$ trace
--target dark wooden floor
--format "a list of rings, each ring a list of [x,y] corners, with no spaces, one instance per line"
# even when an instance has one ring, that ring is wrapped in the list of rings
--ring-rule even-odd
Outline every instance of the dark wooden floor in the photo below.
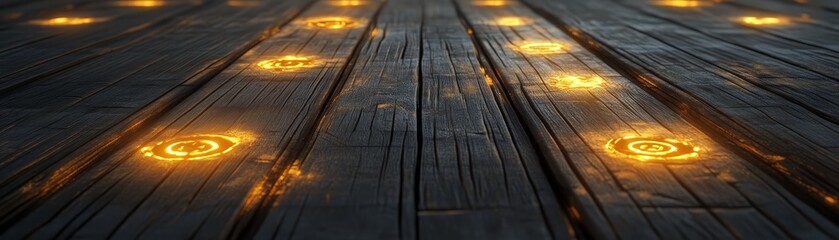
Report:
[[[163,1],[99,0],[0,0],[0,239],[128,238],[395,239],[839,239],[839,2],[831,0],[322,0],[167,0]],[[699,147],[698,156],[645,162],[607,146],[610,140],[627,136],[676,139]],[[157,143],[204,134],[233,137],[239,144],[208,158],[166,161],[146,148]],[[744,17],[772,17],[779,23],[755,25],[742,21]],[[265,69],[264,62],[284,58],[289,68]],[[590,79],[591,86],[568,85],[569,79]]]

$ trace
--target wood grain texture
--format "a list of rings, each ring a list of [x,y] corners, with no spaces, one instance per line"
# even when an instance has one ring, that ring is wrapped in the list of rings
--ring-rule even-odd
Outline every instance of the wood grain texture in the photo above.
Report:
[[[833,123],[839,123],[839,93],[828,90],[839,88],[839,70],[834,66],[839,66],[839,60],[836,56],[837,52],[817,46],[813,46],[795,41],[808,38],[804,35],[793,40],[772,36],[767,31],[799,28],[808,24],[803,22],[792,23],[779,26],[751,26],[741,23],[738,18],[749,14],[750,9],[728,4],[719,4],[706,7],[687,10],[653,6],[646,2],[632,0],[625,4],[628,9],[621,11],[621,16],[640,16],[630,20],[633,29],[683,51],[674,53],[690,55],[722,69],[745,80],[754,85],[806,108]],[[792,18],[796,16],[788,16],[756,13],[755,17],[766,15]],[[816,32],[812,35],[830,38],[829,34]],[[630,14],[634,10],[639,14]]]
[[[524,133],[512,131],[522,131],[511,112],[505,111],[503,105],[508,104],[489,76],[484,76],[475,46],[457,15],[454,5],[448,0],[427,0],[424,9],[420,102],[422,136],[418,183],[418,230],[422,239],[570,239],[563,213],[555,205],[559,202],[552,191],[538,192],[538,189],[550,188],[538,164],[538,156]]]
[[[0,93],[9,93],[20,87],[71,67],[155,36],[169,27],[176,27],[176,24],[168,24],[179,17],[188,16],[205,8],[224,3],[219,0],[202,4],[193,4],[173,2],[156,8],[133,8],[116,6],[113,2],[103,2],[85,5],[77,9],[67,10],[63,13],[52,13],[29,21],[21,22],[0,32],[0,42],[3,46],[0,53]],[[74,26],[44,26],[31,23],[36,20],[49,19],[56,16],[68,16],[91,17],[100,20],[90,24]]]
[[[272,165],[290,155],[304,143],[351,53],[365,32],[364,27],[379,4],[372,4],[356,8],[341,8],[322,2],[313,6],[274,36],[262,42],[213,79],[203,88],[150,127],[152,131],[93,167],[5,233],[7,237],[62,238],[158,238],[207,238],[237,234],[231,230],[239,220],[240,212],[258,206],[266,175],[272,170]],[[160,161],[141,155],[136,147],[173,137],[207,133],[237,136],[243,141],[236,149],[228,154],[204,161]],[[265,70],[255,65],[260,61],[286,55],[309,56],[317,61],[316,66],[292,71]],[[307,20],[333,14],[359,19],[353,29],[313,29],[308,26]]]
[[[16,217],[59,189],[105,154],[109,154],[152,120],[188,96],[246,51],[274,27],[289,20],[306,5],[306,1],[283,2],[264,2],[255,8],[242,8],[220,5],[180,18],[176,27],[148,40],[85,63],[3,97],[0,103],[2,149],[0,153],[3,157],[1,169],[3,200],[3,223],[6,228]],[[212,18],[211,22],[198,20]]]
[[[836,173],[838,160],[831,150],[836,143],[837,125],[812,111],[729,72],[653,37],[640,28],[644,25],[670,25],[652,18],[641,18],[636,14],[623,14],[619,11],[607,16],[600,10],[607,1],[589,1],[572,4],[552,4],[535,1],[527,1],[547,16],[551,16],[580,40],[622,69],[632,75],[651,92],[695,124],[712,133],[724,138],[741,151],[754,155],[765,168],[773,169],[772,174],[780,177],[784,182],[795,185],[798,191],[809,194],[811,200],[835,211],[839,209],[834,201],[838,193]],[[683,29],[678,32],[689,32],[693,30]]]
[[[261,239],[331,239],[335,238],[356,239],[417,239],[416,193],[410,190],[415,187],[419,134],[417,128],[417,107],[419,84],[419,73],[423,2],[410,0],[393,0],[386,3],[377,19],[372,21],[375,29],[362,45],[351,72],[319,122],[311,144],[297,160],[271,193],[276,198],[268,204],[267,215],[254,236]]]
[[[549,23],[519,3],[510,0],[504,8],[474,6],[471,1],[459,1],[467,21],[473,26],[476,38],[511,96],[513,104],[523,115],[525,124],[540,144],[540,150],[547,156],[558,180],[572,196],[573,207],[580,213],[584,225],[595,238],[678,238],[683,232],[658,230],[654,223],[676,219],[691,221],[691,226],[707,226],[691,230],[708,236],[748,234],[752,229],[734,227],[719,221],[715,209],[737,209],[745,213],[738,215],[754,222],[768,223],[789,238],[806,237],[828,238],[838,230],[835,225],[816,226],[828,220],[796,199],[788,199],[790,193],[749,163],[721,146],[683,120],[674,112],[640,88],[620,75]],[[690,140],[704,149],[695,162],[680,164],[639,163],[608,152],[603,147],[609,139],[627,135],[659,136]],[[554,88],[552,79],[569,75],[602,77],[605,81],[602,87],[589,90]],[[566,52],[551,54],[530,54],[518,50],[522,43],[539,41],[558,42],[571,46]],[[532,23],[519,26],[499,26],[494,22],[506,16],[518,16]],[[695,218],[685,218],[683,213],[702,209],[702,213],[691,213]],[[646,211],[650,208],[666,208],[678,211]],[[728,234],[716,232],[723,225]],[[712,218],[717,223],[707,223]]]

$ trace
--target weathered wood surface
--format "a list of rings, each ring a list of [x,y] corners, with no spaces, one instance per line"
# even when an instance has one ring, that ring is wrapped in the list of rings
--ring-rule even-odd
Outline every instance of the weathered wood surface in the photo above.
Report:
[[[725,149],[678,117],[676,113],[614,71],[555,27],[519,3],[510,1],[506,7],[476,7],[468,1],[460,1],[466,19],[474,28],[475,34],[510,94],[515,107],[524,114],[525,123],[536,137],[560,181],[566,185],[566,192],[573,195],[573,206],[581,213],[584,226],[609,226],[613,228],[593,227],[588,231],[598,238],[627,238],[632,239],[677,238],[686,233],[675,231],[662,231],[659,222],[668,222],[677,211],[657,211],[653,214],[646,214],[656,208],[665,208],[691,212],[699,216],[688,220],[692,226],[711,226],[697,230],[704,236],[713,236],[726,227],[730,237],[754,238],[768,231],[794,238],[808,237],[827,238],[836,234],[839,229],[831,225],[817,226],[826,219],[802,203],[784,196],[792,195],[742,158]],[[660,136],[691,140],[705,149],[700,161],[685,165],[638,164],[606,153],[603,146],[610,139],[627,135],[642,136]],[[564,76],[599,76],[606,80],[600,89],[556,89],[551,79]],[[541,41],[566,44],[571,47],[567,52],[548,54],[522,52],[516,48],[524,43]],[[517,16],[530,23],[520,26],[499,26],[494,22],[505,16]],[[730,222],[748,222],[735,226]]]
[[[154,130],[94,166],[33,212],[29,218],[24,218],[6,232],[7,237],[16,238],[27,236],[38,238],[139,238],[173,237],[178,238],[206,238],[229,235],[242,212],[254,211],[263,195],[259,190],[267,187],[263,178],[278,161],[289,161],[287,155],[292,155],[308,135],[355,46],[364,33],[363,28],[340,30],[309,28],[306,20],[327,14],[354,17],[362,28],[379,4],[372,4],[359,8],[345,9],[322,3],[313,6],[288,25],[279,33],[256,46],[150,128]],[[160,162],[148,165],[148,159],[137,151],[137,147],[169,138],[203,133],[224,134],[242,137],[243,144],[228,161]],[[311,56],[319,65],[314,70],[276,71],[259,68],[255,62],[288,55]],[[31,231],[33,226],[40,226],[37,231]]]
[[[56,191],[97,159],[145,128],[147,124],[196,90],[246,51],[274,27],[289,20],[306,5],[308,1],[267,1],[250,8],[229,7],[224,1],[218,1],[213,7],[180,17],[173,25],[157,33],[153,37],[120,50],[79,64],[4,95],[0,101],[0,138],[2,142],[0,169],[0,190],[3,194],[2,205],[3,218],[2,225],[10,224],[20,212],[37,203],[39,199]]]
[[[0,239],[93,238],[423,239],[682,239],[831,239],[839,236],[839,94],[838,3],[827,0],[733,0],[696,8],[666,8],[645,0],[397,0],[375,1],[309,0],[179,0],[148,8],[119,7],[118,1],[65,0],[0,1]],[[605,150],[607,140],[629,135],[686,139],[702,148],[699,157],[684,163],[642,163]],[[242,143],[229,153],[203,161],[160,161],[143,155],[138,148],[166,139],[195,134],[224,134],[242,138]],[[314,58],[314,65],[286,72],[257,67],[259,61],[290,55]],[[98,17],[104,21],[81,26],[38,26],[31,21],[65,15]],[[557,88],[555,78],[565,76],[601,76],[602,86],[590,89]],[[531,54],[520,50],[522,42],[557,41],[571,48],[559,53]],[[734,18],[746,15],[787,17],[792,23],[779,26],[746,26]],[[319,17],[349,17],[356,23],[348,28],[319,29],[306,22]],[[521,20],[499,24],[504,17]]]
[[[312,145],[296,164],[299,175],[289,177],[278,185],[275,201],[257,236],[261,238],[294,239],[340,238],[351,235],[358,239],[465,239],[570,239],[562,211],[537,162],[537,157],[516,123],[507,121],[510,117],[482,74],[478,59],[466,30],[459,22],[451,2],[440,0],[415,1],[395,0],[389,2],[375,23],[372,35],[363,46],[354,67],[342,89],[325,113]]]
[[[621,4],[608,1],[578,1],[573,4],[549,4],[537,1],[528,1],[536,7],[566,24],[569,31],[577,33],[579,39],[591,42],[590,47],[605,55],[617,65],[638,78],[643,85],[696,124],[715,134],[723,136],[739,148],[759,158],[766,167],[775,169],[773,174],[782,176],[786,182],[796,185],[799,190],[806,192],[823,207],[839,210],[836,200],[839,193],[839,161],[837,148],[839,133],[839,126],[827,115],[814,111],[814,107],[831,106],[829,102],[820,106],[815,103],[809,108],[798,99],[815,97],[802,95],[790,97],[771,90],[785,85],[788,92],[822,91],[828,94],[835,95],[832,87],[823,87],[816,83],[825,81],[830,84],[836,81],[822,77],[814,79],[782,78],[757,74],[767,68],[759,64],[735,71],[719,66],[718,62],[748,62],[734,57],[714,61],[704,59],[694,54],[703,48],[718,49],[721,41],[695,42],[696,45],[675,45],[655,36],[681,34],[683,39],[704,37],[693,30],[679,27],[670,22],[643,16]],[[623,9],[607,16],[601,10],[606,3],[611,8]],[[796,73],[779,69],[768,68],[777,74],[788,75]]]

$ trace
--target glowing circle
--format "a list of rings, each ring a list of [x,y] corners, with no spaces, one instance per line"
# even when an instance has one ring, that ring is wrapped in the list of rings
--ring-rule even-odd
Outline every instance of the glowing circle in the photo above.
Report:
[[[744,23],[752,25],[774,25],[786,23],[786,20],[781,18],[771,17],[744,17],[740,20]]]
[[[535,43],[530,43],[519,46],[519,48],[522,52],[531,53],[538,53],[542,54],[557,53],[562,52],[566,50],[567,46],[563,44],[551,42],[539,42]]]
[[[280,58],[260,61],[257,65],[262,68],[267,69],[281,71],[290,71],[306,67],[313,65],[314,61],[309,59],[305,57],[291,56],[285,56]]]
[[[565,76],[563,77],[559,77],[554,79],[552,83],[553,86],[560,89],[591,89],[600,87],[605,82],[601,77],[597,76]]]
[[[99,20],[95,18],[85,17],[59,17],[55,18],[42,20],[36,20],[31,23],[42,25],[55,26],[68,25],[81,25],[93,23],[99,21]]]
[[[162,141],[152,145],[141,148],[142,155],[161,160],[173,161],[178,160],[198,160],[210,158],[224,154],[232,150],[241,141],[237,138],[222,135],[208,134],[203,134],[176,138]]]
[[[340,17],[327,17],[325,18],[321,18],[315,19],[308,21],[308,26],[313,28],[330,29],[338,29],[352,27],[356,25],[356,22],[348,18]]]
[[[616,153],[620,154],[642,161],[656,161],[681,160],[696,157],[698,156],[699,148],[687,142],[673,139],[663,138],[629,137],[624,137],[610,140],[606,145],[606,149]]]

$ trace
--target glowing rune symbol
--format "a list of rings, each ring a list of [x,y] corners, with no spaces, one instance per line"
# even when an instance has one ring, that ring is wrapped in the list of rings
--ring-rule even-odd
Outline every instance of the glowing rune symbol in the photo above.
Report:
[[[313,61],[309,59],[304,57],[290,56],[285,56],[280,58],[261,61],[257,65],[262,68],[267,69],[282,71],[289,71],[309,66],[313,64]]]
[[[143,147],[141,150],[144,156],[149,156],[161,160],[197,160],[204,159],[221,155],[230,151],[239,143],[239,139],[237,138],[220,135],[208,134],[198,135],[176,138],[160,142],[150,146]]]
[[[641,161],[670,160],[686,159],[698,156],[699,148],[687,142],[673,139],[662,138],[628,137],[624,137],[610,140],[606,145],[606,149]]]
[[[555,78],[552,85],[560,89],[591,89],[600,87],[605,82],[601,77],[597,76],[564,76],[566,77]]]
[[[564,51],[567,47],[563,44],[550,42],[539,42],[537,43],[533,43],[525,44],[519,47],[521,51],[529,53],[556,53]]]
[[[322,18],[309,21],[308,25],[311,27],[326,29],[339,29],[354,26],[355,22],[349,19],[341,17],[329,17],[327,18]]]

